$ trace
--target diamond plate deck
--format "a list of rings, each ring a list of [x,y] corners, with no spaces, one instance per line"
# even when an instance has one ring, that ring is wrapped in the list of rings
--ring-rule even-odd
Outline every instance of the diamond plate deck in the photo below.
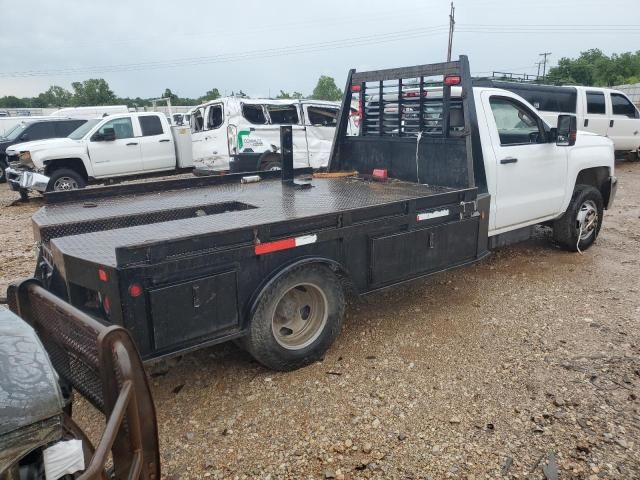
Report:
[[[109,266],[117,266],[115,251],[118,247],[142,245],[148,243],[257,227],[276,223],[296,220],[436,195],[461,190],[451,188],[430,186],[398,181],[382,183],[356,178],[334,178],[330,179],[314,179],[312,189],[296,189],[277,180],[268,180],[250,184],[232,184],[103,199],[98,199],[90,203],[69,203],[44,206],[33,218],[37,229],[43,230],[57,228],[57,234],[52,236],[51,245],[62,254]],[[101,222],[106,226],[104,230],[87,233],[87,227]]]

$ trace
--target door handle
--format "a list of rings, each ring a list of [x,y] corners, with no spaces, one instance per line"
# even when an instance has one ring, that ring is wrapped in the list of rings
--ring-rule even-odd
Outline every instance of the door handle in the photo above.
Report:
[[[517,158],[511,157],[507,157],[500,160],[500,164],[508,164],[515,163],[519,160]]]
[[[614,120],[610,120],[609,127],[613,127],[614,125]]]
[[[589,121],[590,120],[586,119],[584,121],[584,127],[588,127]]]
[[[127,146],[134,146],[139,144],[136,142],[130,142],[125,145]]]
[[[158,141],[161,143],[166,142],[170,142],[170,140],[168,139],[162,139]]]

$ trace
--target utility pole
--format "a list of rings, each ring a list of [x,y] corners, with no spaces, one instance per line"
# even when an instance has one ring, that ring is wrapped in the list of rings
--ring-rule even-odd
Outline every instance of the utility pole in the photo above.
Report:
[[[448,46],[447,61],[451,61],[453,36],[455,21],[455,8],[453,2],[451,2],[451,6],[449,18],[450,23],[449,24],[449,35]]]
[[[538,61],[540,62],[535,62],[538,68],[537,72],[537,76],[539,79],[540,75],[540,70],[541,64],[542,66],[544,62],[542,61]]]
[[[550,56],[552,52],[543,52],[545,53],[540,53],[539,55],[544,57],[543,62],[543,81],[544,81],[546,76],[546,72],[547,60],[548,56]]]

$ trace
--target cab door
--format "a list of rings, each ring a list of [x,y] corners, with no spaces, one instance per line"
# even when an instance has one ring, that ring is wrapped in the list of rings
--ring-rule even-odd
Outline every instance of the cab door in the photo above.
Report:
[[[140,125],[141,133],[139,140],[141,148],[143,167],[145,171],[157,171],[170,170],[176,168],[176,157],[174,145],[169,125],[161,120],[159,116],[150,114],[138,116],[137,119]]]
[[[208,166],[217,170],[227,170],[229,167],[229,152],[227,134],[226,128],[223,128],[225,124],[225,111],[223,102],[208,105],[205,110],[204,133],[201,147],[204,154],[204,161]]]
[[[532,224],[537,220],[556,215],[560,212],[565,194],[567,167],[567,148],[557,146],[547,140],[544,124],[531,107],[506,92],[499,94],[486,91],[482,93],[482,102],[488,125],[494,157],[496,174],[495,209],[492,230],[511,229],[519,225]]]
[[[190,119],[190,124],[192,135],[193,159],[195,163],[203,163],[206,157],[207,146],[205,144],[205,138],[207,134],[204,127],[205,117],[205,107],[203,106],[195,109],[192,113]]]
[[[88,147],[89,156],[93,167],[95,178],[143,173],[143,166],[140,143],[135,131],[134,125],[139,137],[139,124],[132,122],[132,117],[122,117],[109,120],[100,126],[90,139]],[[116,136],[115,140],[103,140],[104,131],[109,128],[113,129]]]
[[[588,131],[599,135],[606,136],[608,132],[610,119],[607,110],[607,104],[604,92],[595,90],[585,90],[585,99],[586,105],[584,121],[582,126],[578,124],[578,129]]]
[[[622,151],[637,150],[640,146],[640,113],[629,99],[621,93],[609,92],[612,114],[608,131],[608,135],[614,143],[615,150]]]
[[[309,165],[314,168],[326,167],[328,163],[335,130],[337,123],[337,119],[339,108],[336,106],[317,104],[303,104],[306,129],[306,134],[309,153]]]

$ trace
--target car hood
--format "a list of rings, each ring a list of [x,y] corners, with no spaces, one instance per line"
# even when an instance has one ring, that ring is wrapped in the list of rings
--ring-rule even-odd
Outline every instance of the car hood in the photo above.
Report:
[[[80,143],[80,141],[67,138],[56,138],[54,139],[50,139],[27,142],[16,144],[8,148],[7,149],[7,153],[12,152],[18,153],[24,151],[35,152],[45,150],[60,148],[66,148]]]

